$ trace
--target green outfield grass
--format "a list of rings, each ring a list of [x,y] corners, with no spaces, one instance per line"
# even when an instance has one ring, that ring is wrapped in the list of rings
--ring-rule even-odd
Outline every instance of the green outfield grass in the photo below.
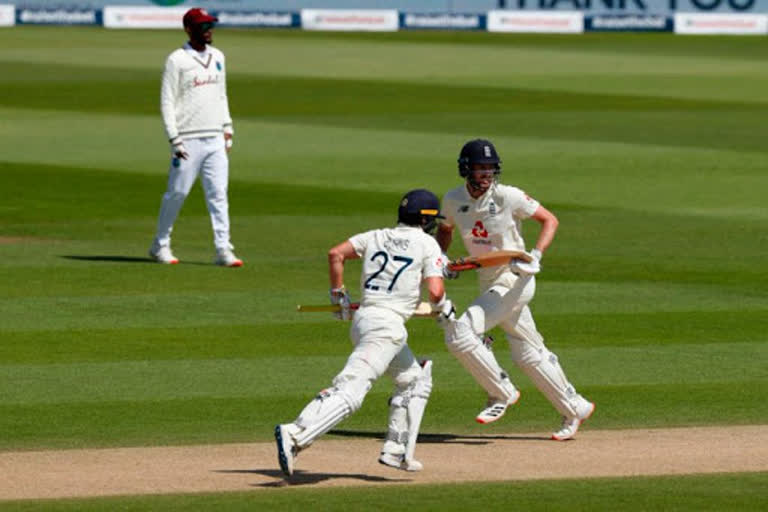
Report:
[[[326,315],[294,313],[295,304],[327,302],[327,248],[357,232],[394,223],[397,201],[404,191],[423,186],[441,194],[460,183],[454,162],[464,140],[480,136],[494,140],[504,162],[503,182],[519,186],[557,214],[562,222],[557,240],[544,259],[533,309],[538,325],[576,387],[599,406],[588,427],[608,429],[766,423],[768,379],[768,209],[765,198],[768,182],[766,38],[648,35],[512,36],[474,33],[324,34],[289,31],[218,30],[214,40],[227,56],[230,101],[236,128],[230,187],[233,241],[246,264],[241,270],[214,267],[210,227],[198,184],[184,207],[174,232],[174,250],[184,263],[168,268],[145,260],[165,183],[168,150],[159,114],[159,81],[165,55],[183,42],[182,32],[19,27],[0,30],[0,60],[10,72],[0,86],[0,450],[268,441],[275,423],[291,420],[316,391],[327,386],[350,352],[346,326]],[[472,422],[485,397],[442,345],[441,334],[431,321],[414,319],[409,325],[414,352],[435,359],[435,385],[422,430],[429,433],[549,432],[559,421],[556,413],[509,361],[502,332],[495,332],[497,357],[524,390],[521,405],[500,423],[483,428]],[[754,502],[729,502],[741,487],[754,490],[756,475],[681,479],[680,493],[701,496],[698,502],[652,501],[628,509],[716,509],[719,502],[747,511]],[[361,410],[338,429],[370,436],[384,431],[389,382],[377,382]],[[633,483],[614,480],[575,505],[577,510],[607,509],[627,489],[655,489],[653,479]],[[555,499],[534,484],[513,484],[521,493],[571,504],[588,482],[555,484]],[[474,275],[447,284],[461,310],[475,294]],[[125,507],[173,509],[164,499],[126,500]],[[458,486],[451,503],[464,503],[482,487]],[[236,509],[254,496],[210,497]],[[360,264],[350,263],[346,285],[355,289]],[[287,491],[299,503],[312,492]],[[189,506],[203,507],[207,498],[190,498]],[[490,484],[494,496],[514,492]],[[721,488],[706,497],[694,489]],[[368,491],[333,491],[347,497]],[[104,501],[80,503],[101,510]],[[258,500],[282,500],[271,492]],[[529,246],[537,233],[528,225]]]

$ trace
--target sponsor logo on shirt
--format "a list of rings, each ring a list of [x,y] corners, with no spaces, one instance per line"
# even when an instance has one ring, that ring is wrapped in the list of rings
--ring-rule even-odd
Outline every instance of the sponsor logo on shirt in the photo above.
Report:
[[[469,205],[462,205],[458,208],[458,212],[461,213],[465,213],[469,211]]]
[[[477,238],[488,238],[488,232],[483,225],[482,221],[478,220],[475,224],[472,230],[472,235]]]
[[[193,87],[197,87],[216,84],[220,81],[218,75],[214,76],[209,74],[206,78],[202,79],[197,76],[193,77]]]
[[[492,200],[489,205],[489,213],[491,216],[495,216],[497,212],[497,209],[495,204]]]

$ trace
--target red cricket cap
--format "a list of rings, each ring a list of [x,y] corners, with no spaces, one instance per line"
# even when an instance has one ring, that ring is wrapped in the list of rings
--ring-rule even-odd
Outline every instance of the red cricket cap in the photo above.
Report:
[[[188,10],[185,14],[183,18],[183,25],[186,27],[208,22],[218,22],[218,18],[210,15],[207,11],[201,8],[193,8]]]

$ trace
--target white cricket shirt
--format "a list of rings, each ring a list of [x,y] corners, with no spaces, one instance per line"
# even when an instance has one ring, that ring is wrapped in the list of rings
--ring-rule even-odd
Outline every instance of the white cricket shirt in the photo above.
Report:
[[[166,132],[169,140],[179,136],[183,139],[215,136],[223,133],[233,133],[226,91],[226,76],[225,59],[223,53],[214,47],[207,45],[203,53],[198,52],[187,43],[183,47],[172,52],[166,60],[161,87],[161,110]]]
[[[520,188],[495,183],[478,199],[472,198],[464,184],[446,193],[443,199],[441,212],[446,218],[447,223],[457,228],[469,255],[474,256],[497,250],[527,250],[522,235],[521,221],[533,215],[539,206],[539,202],[526,195]],[[478,269],[478,276],[481,281],[491,281],[508,268],[506,266]]]
[[[361,307],[375,306],[390,309],[407,320],[413,313],[421,298],[421,284],[424,279],[430,277],[442,277],[442,270],[445,263],[442,257],[442,252],[435,239],[418,227],[399,225],[397,227],[374,230],[356,235],[348,239],[362,260],[361,287]]]

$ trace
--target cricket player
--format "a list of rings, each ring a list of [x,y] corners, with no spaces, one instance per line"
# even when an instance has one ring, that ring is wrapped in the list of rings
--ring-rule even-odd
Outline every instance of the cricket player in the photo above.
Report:
[[[455,319],[453,305],[445,295],[443,281],[444,261],[439,247],[431,234],[440,215],[438,198],[428,190],[419,189],[408,192],[399,203],[397,227],[374,230],[355,235],[332,248],[328,253],[331,303],[340,305],[339,319],[353,319],[349,333],[355,347],[343,369],[333,380],[331,387],[323,390],[304,408],[294,422],[275,426],[275,433],[279,465],[286,475],[293,474],[297,453],[311,445],[313,441],[359,409],[373,382],[386,372],[393,380],[395,389],[390,401],[388,432],[378,460],[381,464],[408,471],[420,471],[423,465],[413,457],[420,424],[432,386],[431,361],[417,362],[407,343],[408,334],[404,325],[420,301],[421,285],[425,284],[433,310],[438,311],[438,323]],[[348,259],[363,259],[360,286],[361,296],[360,307],[352,316],[349,308],[350,300],[343,283],[344,264]]]
[[[489,397],[487,407],[476,417],[476,421],[484,424],[498,420],[509,406],[518,400],[520,393],[510,381],[508,375],[498,364],[491,350],[483,344],[483,334],[498,325],[505,332],[513,361],[532,381],[563,417],[561,428],[552,434],[552,439],[565,440],[574,437],[582,422],[593,413],[595,405],[579,395],[566,377],[556,355],[548,350],[535,324],[528,305],[535,293],[535,276],[540,270],[542,256],[553,240],[559,223],[556,216],[520,189],[497,183],[501,170],[501,161],[492,143],[482,138],[466,142],[461,150],[458,162],[459,174],[466,182],[445,194],[443,201],[445,220],[439,226],[437,239],[444,252],[451,246],[454,229],[459,233],[469,254],[473,256],[497,250],[526,250],[521,228],[522,219],[532,218],[540,224],[540,231],[534,247],[529,253],[534,259],[529,263],[517,260],[508,265],[478,269],[478,278],[481,294],[456,321],[445,323],[445,341],[449,349],[487,392]],[[453,278],[459,275],[446,270],[446,277]]]
[[[190,39],[184,46],[173,51],[166,60],[161,87],[161,110],[167,136],[170,143],[171,155],[167,189],[163,197],[158,219],[156,235],[149,251],[150,257],[159,263],[175,264],[179,261],[171,252],[171,232],[176,218],[198,175],[200,176],[211,221],[216,252],[215,264],[229,267],[240,267],[244,262],[235,256],[231,242],[227,192],[228,182],[228,155],[233,143],[233,128],[227,99],[225,58],[222,52],[211,45],[214,24],[218,19],[199,8],[192,8],[183,16],[183,26]]]

